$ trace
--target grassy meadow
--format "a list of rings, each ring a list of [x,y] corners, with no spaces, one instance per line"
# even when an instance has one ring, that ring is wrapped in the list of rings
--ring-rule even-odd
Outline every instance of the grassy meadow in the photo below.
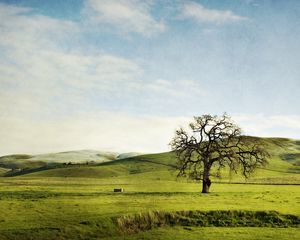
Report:
[[[120,159],[110,157],[104,162],[95,162],[95,154],[91,155],[94,162],[87,164],[63,164],[60,156],[51,155],[51,159],[36,156],[16,155],[0,158],[0,217],[0,239],[273,239],[300,239],[300,141],[286,139],[270,138],[262,139],[271,153],[270,164],[264,169],[260,169],[247,181],[238,175],[232,176],[225,170],[221,179],[214,179],[210,194],[201,194],[201,183],[176,178],[174,167],[176,161],[173,153],[166,153],[143,155]],[[182,221],[170,221],[169,216],[177,216],[176,212],[206,213],[212,211],[207,217],[211,219],[209,223],[200,223],[201,217],[195,220],[185,214]],[[138,226],[132,231],[119,223],[123,219],[134,219],[134,216],[139,216]],[[257,216],[241,227],[242,220],[238,217],[249,212]],[[224,210],[234,216],[232,221],[224,218]],[[124,193],[114,193],[113,188],[124,188]],[[89,158],[81,153],[76,161],[82,158],[88,163]],[[266,216],[264,222],[257,221],[261,215]],[[159,213],[156,218],[152,217],[155,212]],[[72,154],[72,159],[76,159],[76,155]],[[90,154],[87,150],[84,154]]]

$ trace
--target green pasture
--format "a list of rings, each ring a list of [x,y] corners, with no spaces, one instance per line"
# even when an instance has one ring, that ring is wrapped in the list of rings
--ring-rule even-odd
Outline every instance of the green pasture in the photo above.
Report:
[[[155,211],[173,212],[178,211],[219,211],[224,210],[277,212],[281,214],[290,214],[298,218],[300,214],[300,170],[298,165],[300,148],[299,141],[284,139],[261,139],[266,142],[271,154],[270,163],[266,168],[258,170],[251,178],[246,180],[239,175],[230,175],[224,170],[222,179],[213,179],[210,194],[200,194],[201,183],[176,178],[174,153],[167,153],[144,155],[106,162],[101,164],[63,165],[56,164],[49,168],[37,168],[30,163],[30,172],[25,171],[18,175],[5,175],[12,170],[2,164],[0,180],[0,239],[226,239],[300,239],[299,227],[227,227],[164,226],[129,234],[123,231],[118,227],[117,220],[123,217]],[[22,159],[19,155],[15,162],[25,165],[30,158]],[[13,164],[13,157],[4,157],[5,163]],[[124,188],[124,193],[114,193],[113,188]],[[41,158],[37,160],[43,162]]]
[[[136,177],[95,179],[85,178],[0,178],[0,231],[5,239],[13,239],[17,236],[32,237],[39,239],[39,235],[53,239],[55,235],[63,239],[80,239],[101,238],[109,236],[117,237],[120,235],[112,219],[127,214],[140,213],[151,210],[175,211],[180,210],[199,210],[203,211],[214,210],[227,210],[276,211],[286,214],[300,215],[300,189],[298,185],[265,185],[243,184],[212,184],[212,193],[206,195],[200,194],[200,184],[181,181],[154,180],[150,181],[136,174]],[[125,193],[112,193],[114,187],[121,187],[125,188]],[[172,228],[164,230],[154,230],[154,234],[160,234],[164,231],[174,235]],[[176,227],[175,231],[186,231]],[[197,233],[189,233],[191,237]]]
[[[223,240],[250,240],[271,239],[292,240],[296,240],[300,238],[299,229],[295,228],[259,228],[255,227],[241,228],[228,228],[206,227],[202,228],[190,227],[168,227],[164,228],[160,228],[128,236],[128,235],[110,238],[106,239],[122,240],[120,239],[143,239],[172,240],[195,239],[214,240],[218,239]]]

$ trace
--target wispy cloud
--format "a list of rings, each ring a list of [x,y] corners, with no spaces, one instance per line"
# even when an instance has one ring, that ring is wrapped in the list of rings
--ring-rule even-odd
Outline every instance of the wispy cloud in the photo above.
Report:
[[[68,50],[63,47],[67,43],[81,31],[80,26],[73,22],[63,20],[59,20],[44,16],[39,15],[32,13],[30,9],[24,9],[8,5],[0,4],[0,11],[2,12],[0,24],[1,29],[0,48],[2,53],[0,57],[0,72],[1,76],[0,83],[0,94],[1,108],[5,113],[10,114],[20,112],[29,114],[36,110],[42,112],[46,109],[50,110],[57,109],[57,105],[73,105],[79,103],[84,104],[83,99],[87,99],[92,92],[96,92],[109,95],[119,90],[120,86],[125,85],[130,86],[137,78],[142,71],[140,67],[134,61],[118,56],[98,52],[90,53],[83,52],[79,49]]]
[[[27,13],[33,11],[29,8],[23,7],[17,7],[13,5],[9,5],[2,3],[0,3],[0,16],[14,16],[12,15]]]
[[[149,37],[162,32],[165,30],[165,24],[161,21],[157,20],[152,16],[150,12],[152,3],[151,1],[129,0],[103,0],[99,1],[95,0],[86,0],[85,5],[85,9],[88,13],[89,18],[96,24],[108,24],[114,27],[124,33],[128,33],[133,32],[141,34],[147,37]]]
[[[96,109],[109,108],[110,104],[121,105],[129,99],[135,103],[135,96],[139,96],[139,105],[141,102],[155,104],[152,100],[172,99],[173,103],[177,99],[189,94],[202,91],[198,83],[191,80],[158,80],[144,79],[146,74],[138,62],[124,57],[105,53],[100,49],[93,51],[85,51],[75,47],[71,49],[64,47],[84,31],[81,25],[75,22],[56,19],[36,14],[30,9],[1,4],[0,9],[2,14],[0,24],[1,29],[0,48],[2,53],[0,57],[0,72],[1,76],[0,83],[0,109],[6,116],[23,117],[52,115],[54,117],[61,114],[68,114],[73,111],[96,108]]]
[[[244,130],[245,133],[249,135],[261,136],[270,137],[286,137],[298,139],[300,138],[300,115],[270,115],[258,114],[254,115],[250,114],[238,114],[234,116],[234,118],[238,124],[239,123]]]
[[[231,11],[229,10],[219,10],[206,8],[202,5],[198,3],[192,2],[187,2],[183,4],[183,5],[181,13],[181,17],[186,18],[194,19],[198,22],[205,23],[211,23],[220,24],[238,22],[242,21],[247,20],[247,18],[242,16],[237,15]]]

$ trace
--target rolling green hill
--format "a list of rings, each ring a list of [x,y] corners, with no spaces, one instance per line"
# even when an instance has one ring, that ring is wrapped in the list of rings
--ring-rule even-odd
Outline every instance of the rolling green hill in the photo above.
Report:
[[[0,166],[2,166],[3,171],[1,171],[3,176],[19,176],[21,175],[31,177],[77,177],[100,178],[123,176],[134,174],[142,173],[146,174],[155,171],[163,172],[174,169],[175,163],[175,155],[170,152],[163,153],[134,156],[137,153],[121,154],[100,155],[99,152],[93,151],[95,153],[91,155],[91,151],[83,150],[85,151],[74,151],[66,153],[56,153],[32,156],[26,155],[12,155],[0,157]],[[124,156],[128,156],[128,158],[123,158]]]
[[[125,154],[126,158],[118,158],[118,154],[87,150],[76,151],[61,153],[32,156],[22,155],[16,155],[0,158],[0,165],[5,160],[11,164],[18,166],[26,163],[30,168],[30,171],[24,172],[24,176],[33,177],[83,177],[94,178],[123,177],[132,178],[141,177],[154,180],[157,179],[174,180],[176,177],[175,164],[176,166],[176,159],[174,153],[168,152],[155,154],[141,155],[131,157]],[[283,138],[263,138],[249,137],[250,139],[257,140],[264,144],[271,155],[268,166],[257,171],[248,181],[255,182],[274,183],[296,183],[300,180],[299,176],[300,170],[299,161],[300,163],[300,141]],[[228,171],[224,169],[223,179],[216,181],[246,182],[240,175],[231,176],[229,180]],[[69,162],[76,163],[72,165],[60,164]],[[94,164],[85,165],[85,162],[90,162]],[[51,163],[58,163],[58,165],[48,165]]]
[[[124,158],[138,155],[138,153],[121,153],[109,152],[90,150],[81,150],[79,151],[73,151],[54,153],[34,155],[20,154],[8,155],[0,157],[0,176],[7,175],[7,176],[22,175],[34,172],[43,171],[47,170],[61,167],[67,165],[94,165],[106,162],[123,159]],[[83,174],[73,168],[74,170],[74,174],[70,174],[73,176],[77,174],[80,176]],[[96,177],[100,174],[96,174],[97,170],[92,170],[95,174]]]
[[[79,177],[102,178],[122,176],[127,177],[135,177],[143,174],[143,178],[158,179],[168,179],[173,180],[176,176],[175,168],[176,162],[175,154],[171,152],[134,156],[136,153],[128,154],[121,154],[88,150],[82,150],[80,151],[75,151],[37,155],[33,156],[27,155],[13,155],[0,157],[0,167],[4,168],[0,174],[9,176],[18,175],[22,175],[30,177]],[[257,182],[296,183],[299,179],[300,167],[300,141],[283,138],[263,138],[249,137],[250,139],[257,140],[264,144],[271,155],[268,166],[258,170],[256,174],[248,181]],[[238,175],[231,177],[231,181],[245,181],[242,177]],[[229,180],[228,172],[225,168],[223,175],[223,180]],[[7,169],[12,169],[15,168],[23,169],[23,171],[14,171],[7,172]]]
[[[55,153],[34,155],[17,154],[13,155],[9,155],[0,157],[0,166],[7,168],[26,168],[24,167],[30,168],[43,166],[47,164],[54,163],[69,163],[69,162],[74,164],[90,162],[97,162],[97,163],[109,161],[117,159],[119,154],[111,152],[105,152],[90,150],[82,150],[78,151],[72,151]]]

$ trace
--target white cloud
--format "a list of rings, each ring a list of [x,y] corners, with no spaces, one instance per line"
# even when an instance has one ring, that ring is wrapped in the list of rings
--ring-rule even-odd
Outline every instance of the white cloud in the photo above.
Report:
[[[192,2],[188,2],[184,3],[182,8],[181,15],[184,18],[190,18],[202,23],[213,23],[220,24],[236,22],[247,20],[247,19],[248,18],[237,15],[231,11],[229,10],[223,10],[209,9],[198,3]]]
[[[261,114],[254,115],[248,114],[238,114],[233,117],[236,122],[240,125],[247,135],[261,136],[268,137],[283,137],[299,139],[300,137],[300,115],[274,115],[268,116]]]
[[[0,47],[3,47],[5,51],[13,50],[17,48],[20,50],[23,49],[25,50],[32,47],[43,47],[46,49],[54,47],[54,40],[57,42],[65,40],[71,35],[79,31],[78,26],[73,22],[65,20],[60,20],[47,17],[42,15],[34,14],[33,10],[29,8],[16,7],[12,5],[0,4],[0,20],[1,38]]]
[[[167,142],[181,118],[135,117],[111,112],[103,112],[102,109],[119,97],[118,104],[125,98],[125,105],[127,97],[144,107],[158,102],[160,107],[168,107],[167,101],[175,103],[178,98],[192,95],[193,91],[201,92],[200,87],[197,82],[182,80],[143,80],[144,73],[139,63],[126,58],[97,51],[82,51],[69,43],[83,32],[79,23],[55,19],[35,14],[32,10],[0,4],[0,28],[1,33],[0,44],[1,53],[0,58],[0,138],[1,154],[23,152],[43,152],[62,151],[70,149],[95,148],[122,151],[157,151],[168,150]],[[135,97],[136,92],[139,96],[138,101]],[[144,101],[148,104],[140,103]]]
[[[0,83],[0,93],[1,109],[8,114],[16,115],[44,113],[50,113],[60,108],[64,111],[77,105],[78,108],[93,108],[89,104],[91,100],[90,96],[94,94],[111,99],[122,96],[130,97],[137,93],[144,95],[139,100],[148,102],[152,99],[175,99],[187,96],[193,96],[193,93],[204,93],[198,83],[190,80],[165,80],[161,79],[145,82],[143,70],[137,62],[122,57],[107,54],[97,51],[87,52],[74,48],[70,50],[63,49],[65,45],[83,31],[79,25],[71,21],[60,20],[34,14],[30,9],[25,9],[1,4],[0,10],[3,14],[0,23],[1,30],[0,49],[3,50],[0,59],[0,72],[1,76]],[[98,102],[99,108],[104,104]]]
[[[85,5],[88,17],[96,24],[108,24],[115,27],[125,33],[132,32],[138,33],[143,35],[149,37],[162,32],[165,30],[165,26],[163,22],[154,19],[150,12],[151,8],[151,1],[129,0],[103,0],[99,1],[95,0],[86,0]]]
[[[0,4],[0,16],[14,16],[14,15],[26,13],[31,12],[31,10],[30,8],[22,7],[17,7],[13,5],[8,5],[1,3]]]
[[[88,53],[75,49],[71,50],[65,50],[63,46],[74,38],[81,31],[80,26],[72,22],[54,19],[32,13],[30,9],[24,9],[8,5],[0,4],[0,26],[1,32],[0,45],[0,49],[2,53],[0,57],[0,72],[1,76],[0,81],[0,98],[1,104],[0,108],[7,114],[24,113],[28,114],[50,108],[55,109],[57,105],[78,104],[85,105],[84,99],[88,98],[89,94],[93,91],[103,95],[109,95],[121,91],[122,87],[127,86],[128,88],[137,81],[137,78],[142,72],[141,68],[134,61],[121,57],[98,52]]]

